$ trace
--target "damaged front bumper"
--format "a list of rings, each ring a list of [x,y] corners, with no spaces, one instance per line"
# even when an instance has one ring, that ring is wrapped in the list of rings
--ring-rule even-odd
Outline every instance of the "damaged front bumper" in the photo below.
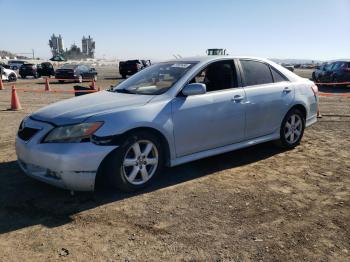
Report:
[[[114,150],[118,146],[99,146],[90,142],[78,143],[41,143],[42,138],[54,127],[48,123],[27,119],[25,123],[27,127],[35,128],[39,130],[33,137],[26,141],[17,136],[16,139],[16,150],[19,166],[26,174],[36,179],[64,189],[79,191],[93,191],[95,186],[95,180],[98,168],[103,160],[110,152]]]

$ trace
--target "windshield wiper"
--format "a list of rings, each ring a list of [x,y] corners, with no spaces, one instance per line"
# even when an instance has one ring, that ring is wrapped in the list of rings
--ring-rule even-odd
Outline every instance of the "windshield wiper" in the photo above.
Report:
[[[137,94],[134,92],[130,91],[126,89],[117,89],[113,90],[111,89],[112,92],[115,92],[129,94]]]

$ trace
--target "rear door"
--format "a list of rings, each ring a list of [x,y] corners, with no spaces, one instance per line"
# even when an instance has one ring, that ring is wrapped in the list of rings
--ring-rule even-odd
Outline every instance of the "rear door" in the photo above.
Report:
[[[240,59],[240,67],[242,72],[244,87],[246,95],[246,130],[245,134],[246,139],[250,139],[266,135],[271,134],[280,128],[281,123],[283,119],[294,99],[294,88],[287,78],[277,70],[268,64],[262,61],[249,59]]]

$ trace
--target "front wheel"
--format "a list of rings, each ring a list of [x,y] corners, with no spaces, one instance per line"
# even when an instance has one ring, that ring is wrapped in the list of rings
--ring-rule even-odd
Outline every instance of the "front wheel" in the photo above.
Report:
[[[110,155],[108,161],[107,159],[105,170],[109,184],[116,188],[126,192],[138,190],[150,184],[159,173],[163,165],[164,153],[162,144],[159,138],[151,133],[145,132],[135,132],[128,137],[123,145]]]
[[[299,145],[303,135],[305,127],[305,119],[304,115],[300,110],[296,109],[291,109],[287,114],[283,120],[282,123],[280,130],[280,141],[279,141],[281,146],[288,149],[291,149]]]

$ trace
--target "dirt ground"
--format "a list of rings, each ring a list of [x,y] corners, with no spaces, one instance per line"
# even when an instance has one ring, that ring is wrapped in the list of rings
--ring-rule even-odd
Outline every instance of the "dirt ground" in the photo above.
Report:
[[[117,192],[77,193],[73,196],[64,191],[26,177],[17,167],[14,145],[16,131],[22,118],[45,105],[72,96],[72,94],[38,93],[18,93],[24,110],[17,112],[7,111],[10,101],[10,91],[7,85],[5,90],[0,91],[0,261],[350,261],[350,99],[337,97],[320,97],[320,106],[323,117],[312,127],[306,130],[302,144],[293,150],[284,151],[269,143],[205,159],[166,170],[154,185],[141,192],[130,194]],[[120,80],[116,78],[116,71],[112,68],[100,68],[98,86],[106,88]],[[15,86],[44,89],[43,80],[19,80]],[[345,89],[322,88],[321,92],[330,93],[350,92],[350,88]],[[62,88],[62,85],[52,84],[51,88]],[[297,73],[303,75],[311,73],[305,70]],[[73,84],[65,84],[63,88],[70,89]]]

